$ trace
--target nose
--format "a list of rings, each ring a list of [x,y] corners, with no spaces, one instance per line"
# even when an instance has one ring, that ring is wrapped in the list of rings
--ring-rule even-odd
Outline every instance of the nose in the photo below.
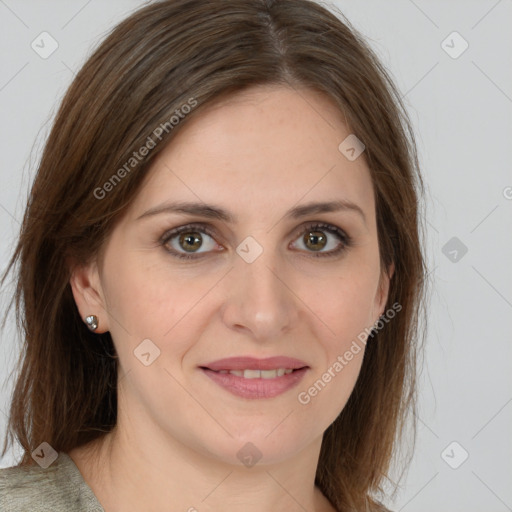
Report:
[[[267,249],[251,264],[235,254],[234,266],[227,276],[224,285],[226,287],[225,300],[222,310],[223,322],[231,329],[241,332],[249,333],[252,338],[260,342],[270,342],[278,340],[288,331],[295,327],[299,314],[300,300],[294,292],[294,285],[290,272],[286,272],[284,265],[275,252]]]

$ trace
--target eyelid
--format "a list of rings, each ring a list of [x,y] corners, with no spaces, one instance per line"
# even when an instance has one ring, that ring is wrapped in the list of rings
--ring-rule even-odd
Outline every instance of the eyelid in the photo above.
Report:
[[[341,228],[333,224],[327,222],[321,221],[308,221],[299,226],[295,232],[293,236],[297,237],[304,233],[304,232],[308,230],[312,231],[317,230],[324,230],[334,235],[339,237],[341,241],[348,244],[351,240],[348,234]]]
[[[219,235],[214,227],[207,223],[196,223],[192,222],[192,223],[185,224],[172,229],[166,230],[159,240],[161,243],[165,243],[172,238],[182,233],[182,232],[195,231],[203,232],[213,238]]]

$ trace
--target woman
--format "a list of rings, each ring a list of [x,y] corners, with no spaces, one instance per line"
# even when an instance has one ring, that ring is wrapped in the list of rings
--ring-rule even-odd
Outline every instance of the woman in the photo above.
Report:
[[[418,318],[423,304],[425,269],[421,246],[418,196],[422,190],[413,134],[395,85],[359,35],[326,9],[309,0],[257,1],[163,0],[144,7],[117,26],[81,69],[65,96],[43,154],[28,203],[18,244],[5,275],[19,262],[16,299],[18,321],[26,339],[10,412],[9,433],[4,449],[16,438],[25,452],[18,466],[0,470],[1,510],[202,510],[384,511],[379,498],[408,413],[413,411]]]

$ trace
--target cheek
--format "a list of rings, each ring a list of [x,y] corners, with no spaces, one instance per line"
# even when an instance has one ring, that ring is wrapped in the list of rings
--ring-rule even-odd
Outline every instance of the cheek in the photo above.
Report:
[[[110,330],[119,354],[125,353],[124,362],[131,366],[130,356],[143,340],[150,339],[161,352],[161,357],[154,362],[158,365],[169,366],[171,355],[174,361],[179,361],[189,348],[192,331],[196,328],[195,313],[201,311],[202,305],[201,301],[207,291],[214,286],[219,277],[210,275],[196,278],[189,272],[170,273],[168,268],[161,264],[149,266],[137,258],[124,258],[120,264],[110,264],[105,273],[106,278],[105,289],[108,300]]]
[[[301,404],[311,401],[312,408],[318,408],[331,415],[332,422],[348,400],[360,372],[365,349],[365,342],[371,326],[377,281],[377,274],[374,269],[355,269],[349,274],[340,276],[330,282],[329,288],[321,293],[317,290],[311,309],[318,313],[320,327],[316,334],[323,347],[322,361],[308,380],[301,388],[305,395],[303,401],[298,397]]]
[[[346,405],[353,390],[361,369],[364,353],[364,343],[347,343],[332,352],[326,365],[320,368],[305,381],[298,391],[296,397],[299,410],[302,414],[303,428],[315,429],[321,427],[323,431],[337,418]]]
[[[359,269],[354,268],[330,280],[328,285],[316,290],[311,299],[311,308],[328,328],[326,332],[329,333],[326,341],[331,353],[333,349],[341,350],[352,338],[356,338],[360,332],[371,325],[378,280],[375,270]]]

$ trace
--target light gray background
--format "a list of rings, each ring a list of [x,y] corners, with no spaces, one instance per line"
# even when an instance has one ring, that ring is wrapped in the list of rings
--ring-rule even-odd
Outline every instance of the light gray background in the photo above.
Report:
[[[443,0],[340,1],[334,3],[367,39],[393,75],[406,100],[416,130],[423,173],[427,184],[428,263],[434,285],[429,316],[430,326],[421,381],[418,439],[415,457],[395,502],[387,503],[393,510],[408,512],[512,512],[512,380],[511,376],[512,260],[512,56],[512,0]],[[47,1],[0,0],[1,65],[0,86],[2,160],[0,196],[1,252],[3,269],[12,251],[27,194],[43,144],[60,99],[89,52],[112,26],[144,2],[133,0]],[[12,316],[0,338],[0,435],[4,434],[12,379],[8,379],[19,351]],[[48,59],[42,59],[30,46],[43,30],[49,32],[60,46]],[[455,30],[470,44],[466,51],[454,59],[442,47],[452,52],[460,51],[462,42],[452,36],[443,42]],[[14,464],[17,450],[0,460],[1,468]],[[468,248],[464,256],[458,247],[446,245],[454,236]],[[464,449],[470,456],[458,469],[450,468],[461,460]],[[2,289],[3,312],[12,289]],[[459,444],[443,452],[454,440]]]

